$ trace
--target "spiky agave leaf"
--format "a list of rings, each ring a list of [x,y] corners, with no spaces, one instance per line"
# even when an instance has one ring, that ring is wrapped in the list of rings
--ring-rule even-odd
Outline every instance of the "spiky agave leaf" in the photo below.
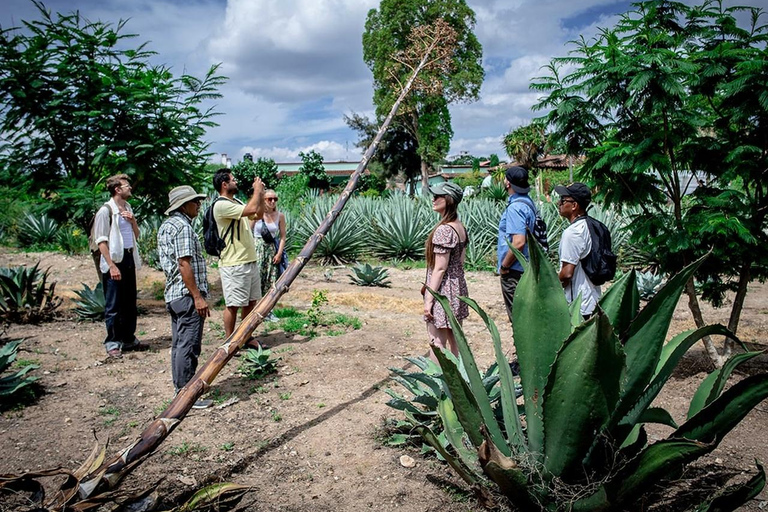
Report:
[[[92,290],[87,284],[83,283],[83,289],[74,291],[78,298],[73,300],[75,305],[74,312],[81,320],[95,321],[99,321],[104,318],[106,301],[101,281]]]
[[[363,264],[359,264],[352,267],[353,274],[349,275],[351,282],[359,286],[367,286],[388,287],[392,284],[389,280],[389,273],[386,268],[379,266],[374,267],[367,263]]]

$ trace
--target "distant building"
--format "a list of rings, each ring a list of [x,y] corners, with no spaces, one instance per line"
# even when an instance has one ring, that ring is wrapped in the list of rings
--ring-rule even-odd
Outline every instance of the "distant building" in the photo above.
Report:
[[[360,162],[358,161],[339,161],[337,162],[323,162],[323,166],[326,172],[331,179],[331,186],[333,187],[345,184],[357,168]],[[291,176],[297,174],[303,163],[299,162],[297,163],[276,163],[278,169],[277,173],[279,177],[286,176]],[[371,174],[367,168],[363,171],[363,175]]]

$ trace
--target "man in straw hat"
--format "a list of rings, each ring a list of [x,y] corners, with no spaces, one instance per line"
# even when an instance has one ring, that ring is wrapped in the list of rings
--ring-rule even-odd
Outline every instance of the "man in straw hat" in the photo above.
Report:
[[[207,196],[198,193],[190,186],[183,185],[169,191],[169,208],[165,211],[165,215],[171,215],[161,225],[157,237],[160,262],[166,277],[164,295],[167,309],[171,316],[172,338],[171,362],[173,384],[177,392],[187,384],[195,374],[201,349],[201,343],[205,318],[211,315],[206,300],[208,290],[206,264],[201,244],[192,225],[192,220],[199,214],[201,201]],[[192,408],[203,408],[212,406],[212,400],[199,400]]]

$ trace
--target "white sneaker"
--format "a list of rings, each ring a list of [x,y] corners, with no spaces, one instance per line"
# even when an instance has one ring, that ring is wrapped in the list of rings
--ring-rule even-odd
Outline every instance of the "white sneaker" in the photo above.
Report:
[[[193,404],[192,409],[203,409],[211,407],[213,404],[213,400],[209,399],[200,399]]]

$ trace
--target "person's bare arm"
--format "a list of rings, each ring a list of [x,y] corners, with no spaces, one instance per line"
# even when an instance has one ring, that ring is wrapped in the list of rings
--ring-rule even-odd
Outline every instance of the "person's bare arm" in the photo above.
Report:
[[[208,304],[200,291],[195,280],[191,262],[191,256],[187,256],[178,259],[179,268],[182,279],[186,287],[189,291],[194,301],[196,310],[200,316],[204,318],[210,316]]]
[[[245,206],[240,217],[246,217],[258,219],[263,217],[264,207],[264,185],[261,179],[258,176],[254,178],[253,185],[253,194]]]
[[[273,264],[279,264],[282,257],[283,252],[285,248],[286,238],[286,225],[285,216],[280,212],[278,226],[279,224],[279,232],[280,240],[279,245],[273,260]]]
[[[511,246],[518,250],[518,251],[522,251],[525,245],[526,241],[526,236],[522,234],[514,234],[512,238]],[[501,266],[505,267],[509,267],[514,264],[517,259],[514,252],[509,249],[502,260]],[[501,274],[505,274],[510,271],[501,269],[500,272]]]
[[[434,291],[438,291],[442,282],[450,260],[450,255],[449,251],[444,253],[435,253],[435,259],[433,271],[432,271],[429,282],[426,283],[428,287]],[[426,292],[424,295],[424,316],[426,321],[432,321],[433,319],[432,310],[435,299],[430,293]]]
[[[573,277],[576,265],[571,263],[564,262],[562,262],[562,267],[558,275],[560,282],[565,289],[570,283]]]

